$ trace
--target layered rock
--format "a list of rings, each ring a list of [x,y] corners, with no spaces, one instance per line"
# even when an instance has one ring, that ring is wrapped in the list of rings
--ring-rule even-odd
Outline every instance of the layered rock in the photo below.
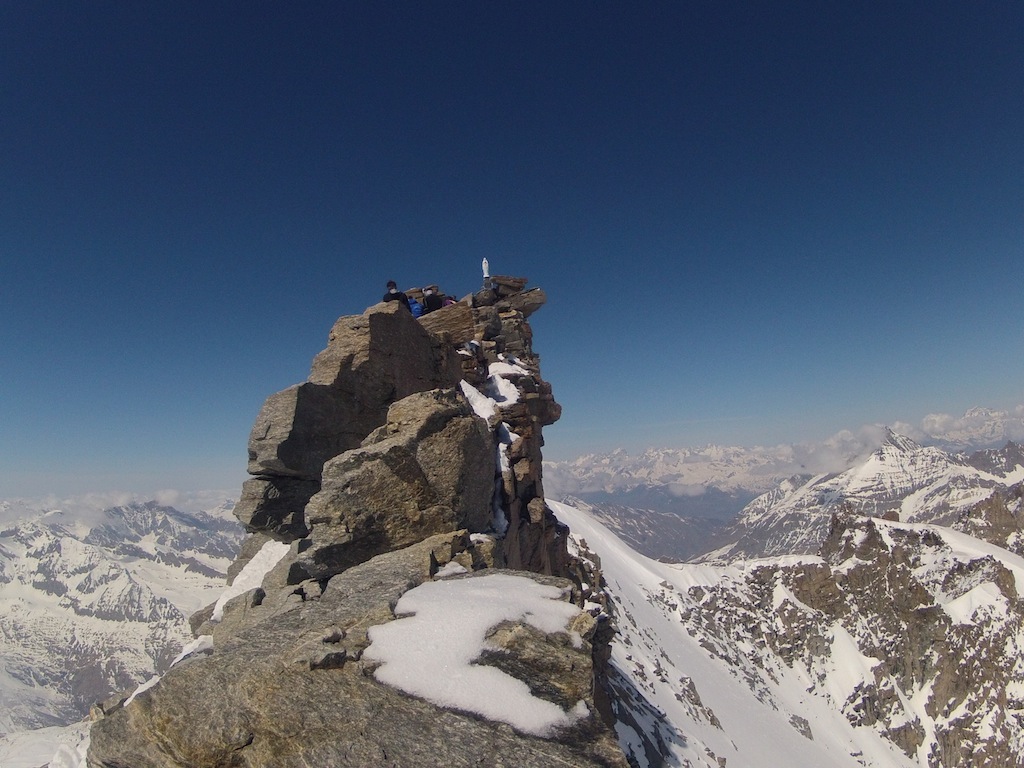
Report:
[[[267,397],[250,433],[248,472],[255,477],[245,483],[235,515],[251,530],[268,531],[285,540],[300,538],[309,533],[303,513],[306,502],[319,490],[324,462],[348,450],[357,448],[369,433],[384,423],[390,404],[410,394],[458,384],[461,370],[455,350],[430,333],[395,301],[375,305],[360,316],[341,317],[330,330],[328,346],[314,358],[309,380]]]
[[[561,413],[540,373],[526,317],[544,302],[543,291],[523,291],[524,278],[495,278],[491,288],[417,320],[395,303],[374,305],[361,316],[338,319],[326,349],[314,359],[309,381],[268,397],[249,438],[249,479],[235,513],[251,533],[229,574],[238,596],[201,611],[191,621],[201,649],[213,653],[190,657],[124,707],[112,709],[94,726],[89,766],[366,766],[476,765],[480,764],[626,766],[601,713],[611,713],[594,679],[607,655],[608,626],[575,608],[564,627],[539,630],[529,611],[493,627],[475,665],[489,665],[525,684],[540,708],[561,713],[550,733],[464,713],[458,704],[411,697],[376,680],[368,629],[394,621],[402,594],[435,577],[483,578],[502,566],[533,573],[528,577],[581,605],[591,593],[578,589],[585,580],[566,552],[567,532],[544,502],[541,472],[541,429]],[[478,714],[502,709],[502,702],[484,702]]]
[[[554,400],[550,385],[540,377],[539,359],[532,349],[532,331],[526,319],[543,304],[546,298],[541,289],[523,290],[526,279],[497,276],[490,278],[493,286],[474,295],[471,300],[443,308],[424,317],[422,324],[459,348],[465,381],[476,387],[486,387],[492,366],[512,363],[514,369],[501,374],[514,384],[519,394],[517,401],[501,410],[499,423],[515,436],[505,453],[507,460],[499,478],[498,503],[506,513],[507,528],[504,538],[504,554],[509,567],[559,574],[567,573],[568,556],[565,546],[565,531],[545,502],[542,479],[542,427],[553,423],[561,416],[561,408]]]
[[[526,278],[494,276],[491,287],[416,320],[395,302],[376,304],[360,316],[339,318],[330,333],[328,346],[314,360],[308,381],[269,396],[258,416],[249,439],[249,473],[255,476],[244,484],[236,514],[250,532],[264,533],[284,541],[309,540],[310,514],[319,516],[322,532],[328,521],[339,519],[328,508],[343,497],[332,491],[312,501],[325,484],[346,484],[342,476],[374,455],[379,457],[376,470],[359,470],[364,477],[386,465],[403,476],[404,505],[421,513],[442,514],[416,486],[410,463],[398,467],[393,444],[384,458],[381,445],[340,461],[341,455],[359,448],[389,420],[389,408],[409,395],[439,389],[454,389],[461,379],[473,387],[487,388],[491,365],[514,362],[514,370],[501,374],[520,391],[516,402],[503,408],[491,430],[507,429],[515,438],[505,451],[509,464],[496,476],[495,502],[505,515],[503,549],[508,566],[563,576],[569,567],[563,530],[545,503],[541,474],[542,427],[556,422],[562,411],[541,376],[527,317],[542,306],[546,298],[542,289],[524,290]],[[471,530],[485,530],[480,509],[467,524]],[[476,482],[470,494],[473,504],[481,504]],[[428,521],[423,533],[433,532]],[[444,457],[437,465],[451,464]]]
[[[291,581],[327,578],[373,556],[418,542],[430,535],[464,528],[474,532],[485,532],[491,523],[490,503],[493,491],[494,453],[491,435],[485,422],[475,415],[464,397],[454,390],[433,390],[412,395],[392,405],[385,424],[366,439],[361,447],[331,459],[323,468],[322,488],[310,501],[305,511],[312,532],[295,546],[297,559]]]

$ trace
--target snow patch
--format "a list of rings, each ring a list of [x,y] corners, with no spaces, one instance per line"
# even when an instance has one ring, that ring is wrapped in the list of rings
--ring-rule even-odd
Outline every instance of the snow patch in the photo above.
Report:
[[[967,625],[975,624],[975,618],[980,611],[984,615],[1004,616],[1010,604],[995,584],[991,582],[985,582],[975,587],[963,595],[941,606],[956,624]]]
[[[589,713],[582,700],[570,711],[533,696],[526,684],[494,667],[474,663],[488,646],[486,636],[489,630],[504,621],[524,621],[546,633],[565,631],[568,622],[581,612],[573,605],[563,600],[563,589],[539,584],[529,578],[504,574],[491,574],[479,577],[427,582],[405,593],[394,608],[398,620],[369,628],[370,645],[363,656],[383,663],[373,672],[377,680],[443,707],[470,712],[491,720],[504,722],[524,733],[544,737]]]
[[[236,597],[260,586],[265,576],[289,551],[290,545],[285,543],[271,540],[265,543],[257,553],[243,568],[238,574],[232,584],[225,589],[216,602],[211,621],[218,622],[222,621],[224,608],[228,601]]]

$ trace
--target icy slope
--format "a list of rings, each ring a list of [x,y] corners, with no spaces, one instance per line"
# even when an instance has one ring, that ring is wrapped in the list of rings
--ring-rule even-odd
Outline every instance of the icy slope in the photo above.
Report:
[[[631,748],[641,765],[655,764],[660,751],[671,765],[727,766],[932,766],[1020,764],[1022,755],[1021,696],[1024,691],[1022,611],[1017,597],[1024,561],[999,548],[941,527],[892,523],[860,517],[834,529],[823,555],[754,560],[729,566],[663,564],[637,555],[587,514],[556,503],[556,515],[568,524],[582,556],[600,563],[619,633],[610,659],[618,679],[620,743]]]

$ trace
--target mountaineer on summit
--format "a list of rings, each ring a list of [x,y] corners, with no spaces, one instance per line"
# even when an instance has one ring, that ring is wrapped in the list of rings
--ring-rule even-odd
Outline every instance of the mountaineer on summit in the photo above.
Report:
[[[423,315],[441,308],[443,305],[443,300],[438,294],[433,286],[428,286],[424,291],[423,302]]]
[[[396,282],[390,279],[387,283],[388,292],[383,297],[382,301],[386,302],[393,301],[401,301],[404,307],[411,312],[412,310],[409,299],[405,293],[398,290]]]

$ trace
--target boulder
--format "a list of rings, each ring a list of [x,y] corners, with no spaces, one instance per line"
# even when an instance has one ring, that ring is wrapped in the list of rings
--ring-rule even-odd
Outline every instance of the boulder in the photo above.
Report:
[[[365,437],[384,422],[390,404],[415,392],[457,385],[463,370],[455,349],[428,331],[396,302],[384,302],[368,308],[362,315],[341,317],[331,328],[328,346],[314,358],[309,380],[267,397],[250,433],[248,472],[259,479],[246,487],[235,513],[249,530],[265,530],[287,541],[304,535],[305,522],[300,511],[319,488],[321,471],[325,461],[360,445]]]
[[[563,632],[546,635],[523,623],[508,621],[495,629],[491,639],[504,651],[485,658],[523,681],[539,696],[558,702],[583,699],[590,714],[546,739],[517,732],[508,725],[436,706],[378,682],[372,675],[375,664],[361,659],[368,644],[367,627],[393,621],[392,608],[404,592],[429,578],[436,550],[451,545],[448,536],[374,558],[331,579],[321,596],[260,619],[260,606],[249,607],[247,625],[217,643],[213,654],[185,661],[172,668],[158,684],[93,724],[88,760],[89,768],[184,768],[188,766],[244,766],[248,768],[361,768],[378,765],[412,768],[439,765],[467,768],[484,764],[537,768],[561,765],[627,768],[610,730],[598,719],[588,685],[592,672],[586,620],[572,626],[585,635],[577,648]],[[570,582],[529,574],[537,582],[568,588]]]
[[[311,498],[306,510],[310,533],[300,546],[291,581],[327,578],[372,556],[412,544],[434,534],[465,528],[473,532],[484,532],[490,524],[495,467],[493,439],[484,420],[474,414],[462,394],[452,389],[417,393],[395,403],[389,410],[386,424],[371,434],[360,448],[346,452],[324,465],[321,490]]]

